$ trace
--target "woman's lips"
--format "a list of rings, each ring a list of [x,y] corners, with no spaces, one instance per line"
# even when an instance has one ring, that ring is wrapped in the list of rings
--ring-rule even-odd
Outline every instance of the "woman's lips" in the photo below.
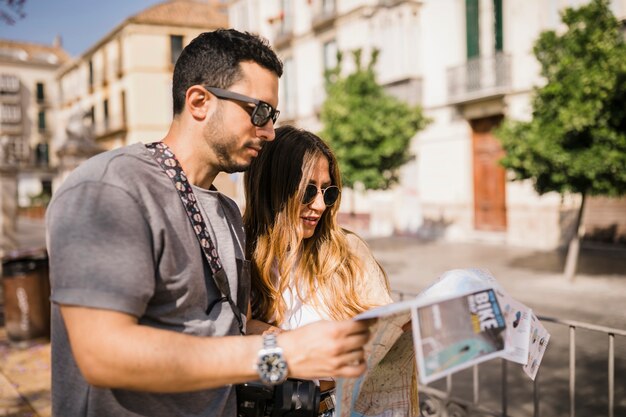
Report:
[[[301,218],[304,224],[310,226],[314,226],[318,223],[319,219],[319,217],[307,217],[303,216]]]

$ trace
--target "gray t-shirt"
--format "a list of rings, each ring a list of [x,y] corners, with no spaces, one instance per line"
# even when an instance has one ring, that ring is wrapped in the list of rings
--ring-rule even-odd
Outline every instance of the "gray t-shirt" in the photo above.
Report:
[[[185,211],[170,179],[163,172],[142,144],[137,144],[101,154],[84,163],[70,175],[55,195],[47,211],[48,245],[52,291],[52,391],[53,415],[58,417],[79,416],[164,416],[236,416],[234,388],[230,386],[217,389],[173,394],[155,394],[116,389],[104,389],[91,386],[82,377],[73,357],[58,304],[75,305],[120,311],[135,316],[142,325],[200,336],[219,336],[239,334],[237,322],[228,303],[218,301],[221,297]],[[244,233],[239,209],[232,200],[215,191],[195,189],[210,233],[215,242],[230,283],[232,295],[244,315],[247,308],[250,282],[248,264],[244,259]]]

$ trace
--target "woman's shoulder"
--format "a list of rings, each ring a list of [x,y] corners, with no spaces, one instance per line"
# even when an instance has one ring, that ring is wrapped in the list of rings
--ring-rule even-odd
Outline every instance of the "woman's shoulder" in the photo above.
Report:
[[[342,229],[342,231],[351,250],[352,250],[358,254],[371,253],[371,251],[368,245],[365,240],[355,233],[347,229]]]

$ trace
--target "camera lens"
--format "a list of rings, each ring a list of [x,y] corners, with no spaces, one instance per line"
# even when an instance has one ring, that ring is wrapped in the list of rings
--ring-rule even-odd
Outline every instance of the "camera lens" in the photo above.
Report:
[[[287,379],[284,383],[276,387],[274,407],[271,417],[277,417],[285,415],[292,417],[314,417],[318,415],[320,397],[319,388],[313,381],[307,380]]]

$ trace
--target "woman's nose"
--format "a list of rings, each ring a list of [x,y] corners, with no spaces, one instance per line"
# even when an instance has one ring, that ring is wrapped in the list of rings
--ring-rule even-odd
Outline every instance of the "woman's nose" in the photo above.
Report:
[[[324,199],[323,194],[319,189],[314,199],[311,204],[311,208],[315,210],[321,211],[325,210],[326,206],[324,202]]]

